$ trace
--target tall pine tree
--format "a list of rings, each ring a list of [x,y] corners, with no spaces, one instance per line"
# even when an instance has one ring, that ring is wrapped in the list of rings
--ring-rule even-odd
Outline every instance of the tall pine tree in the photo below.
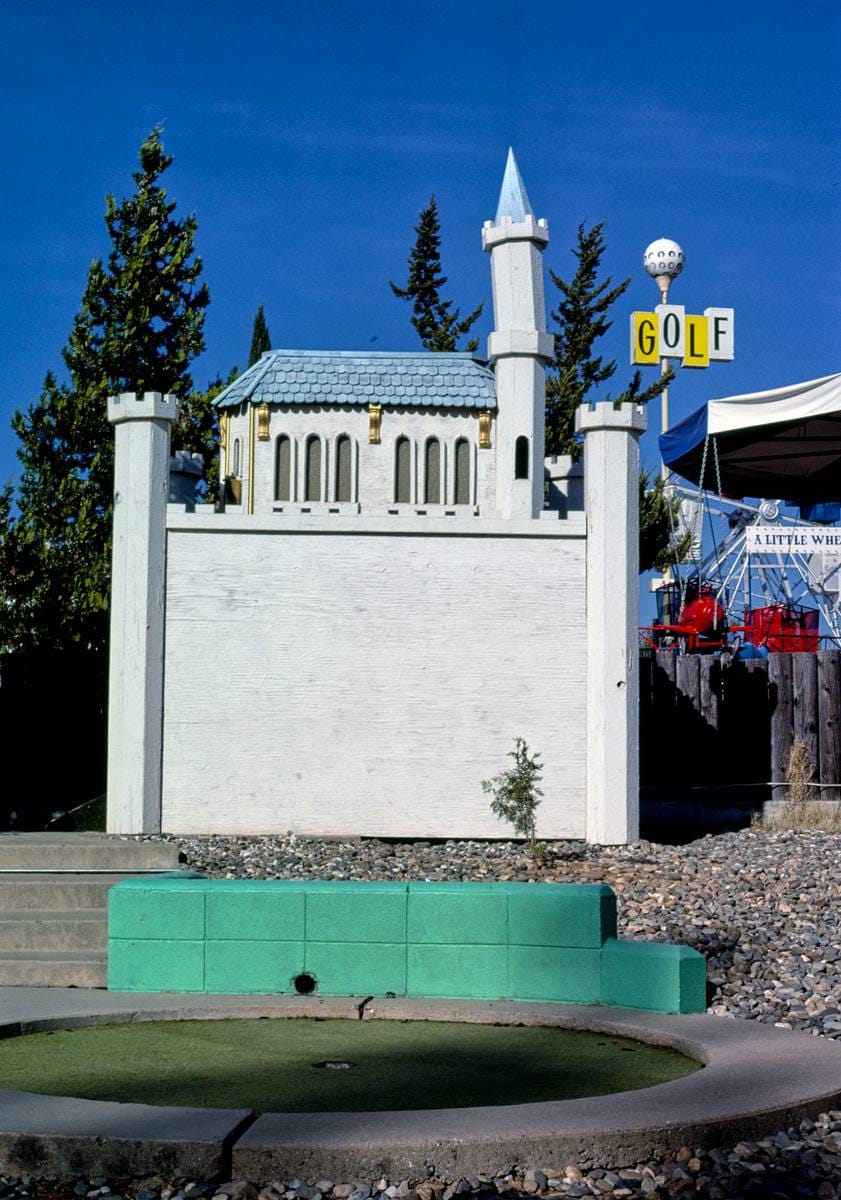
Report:
[[[598,281],[598,274],[605,247],[602,222],[587,230],[583,224],[578,227],[577,244],[573,252],[577,262],[577,270],[569,283],[550,269],[551,279],[561,294],[557,310],[551,312],[551,318],[557,327],[554,358],[549,368],[546,387],[546,451],[547,455],[570,454],[577,461],[583,448],[575,435],[575,412],[590,396],[592,389],[612,378],[618,368],[615,360],[606,362],[595,350],[596,344],[613,325],[607,314],[630,285],[630,277],[613,286],[611,277]],[[658,396],[668,381],[659,378],[646,389],[642,389],[641,375],[638,370],[625,390],[614,403],[644,403]]]
[[[270,335],[262,303],[258,308],[254,321],[248,363],[249,367],[258,361],[263,353],[271,349]]]
[[[575,433],[575,413],[579,406],[592,398],[593,389],[613,378],[617,368],[616,360],[606,361],[597,351],[597,343],[611,328],[610,310],[630,285],[630,277],[614,285],[610,277],[599,280],[598,275],[605,247],[603,222],[587,230],[582,223],[578,228],[576,248],[572,251],[578,263],[575,274],[569,282],[550,270],[551,279],[560,292],[558,307],[550,316],[556,327],[555,355],[546,375],[546,455],[571,455],[574,461],[581,457],[582,445]],[[679,503],[665,493],[661,480],[649,489],[647,475],[642,473],[640,483],[640,572],[681,560],[688,548],[687,540],[676,546],[672,544]],[[658,396],[673,377],[673,371],[657,378],[647,388],[643,388],[641,372],[637,370],[624,390],[613,401],[616,406],[625,403],[644,404]],[[600,398],[611,400],[610,394]]]
[[[422,210],[415,230],[417,237],[408,259],[409,274],[406,285],[402,287],[390,281],[390,286],[395,296],[412,302],[412,323],[424,348],[431,351],[450,352],[458,350],[458,339],[467,334],[482,312],[482,303],[467,317],[460,319],[460,309],[452,309],[452,301],[441,299],[441,290],[448,280],[441,274],[440,229],[436,199],[433,193],[427,207]],[[478,338],[471,338],[465,347],[468,352],[474,352],[478,346]]]
[[[16,499],[17,516],[10,505],[0,506],[0,645],[16,649],[79,649],[105,652],[110,583],[110,546],[113,479],[113,434],[106,415],[107,395],[127,391],[171,391],[182,400],[182,441],[195,440],[190,362],[204,347],[202,330],[209,293],[199,281],[202,261],[194,256],[195,217],[178,220],[159,179],[173,161],[163,150],[160,128],[155,128],[139,148],[140,170],[134,174],[135,194],[119,203],[107,196],[105,220],[112,246],[106,263],[96,259],[91,266],[82,302],[63,355],[69,374],[69,384],[59,384],[48,374],[39,401],[13,419],[23,469]],[[198,439],[210,465],[210,431],[215,420],[201,394],[195,397],[204,434]],[[177,430],[172,445],[179,446]]]

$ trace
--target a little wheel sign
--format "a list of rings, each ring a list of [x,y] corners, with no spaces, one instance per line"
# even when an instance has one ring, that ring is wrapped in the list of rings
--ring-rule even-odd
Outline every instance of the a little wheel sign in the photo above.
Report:
[[[664,358],[680,359],[685,367],[700,368],[707,367],[711,361],[731,361],[734,357],[734,310],[730,308],[707,308],[702,316],[686,314],[684,306],[661,304],[652,312],[635,312],[631,314],[631,363],[635,365],[654,365]]]

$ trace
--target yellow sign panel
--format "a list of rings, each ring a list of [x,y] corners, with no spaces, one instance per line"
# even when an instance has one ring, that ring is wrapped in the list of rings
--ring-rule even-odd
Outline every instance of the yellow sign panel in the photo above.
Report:
[[[734,309],[708,308],[703,316],[686,314],[682,306],[661,306],[654,312],[633,312],[630,319],[631,363],[635,365],[655,365],[663,358],[680,361],[683,366],[693,368],[705,368],[713,361],[731,361],[734,356]]]
[[[656,313],[634,312],[631,316],[631,363],[653,365],[659,361],[658,332],[658,319]]]
[[[686,331],[686,341],[683,362],[684,367],[702,368],[709,366],[709,334],[708,321],[705,316],[697,316],[687,315],[685,319]]]

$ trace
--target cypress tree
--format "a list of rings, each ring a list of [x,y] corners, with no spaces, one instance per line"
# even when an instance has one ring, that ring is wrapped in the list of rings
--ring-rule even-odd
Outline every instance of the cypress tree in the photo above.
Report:
[[[575,461],[581,456],[581,444],[575,435],[575,412],[580,405],[590,398],[590,390],[614,377],[617,366],[615,360],[606,362],[602,356],[595,353],[595,345],[613,325],[607,314],[630,284],[630,277],[613,286],[611,277],[598,281],[598,274],[605,247],[603,221],[586,230],[583,224],[578,227],[577,244],[573,252],[578,266],[572,280],[566,281],[550,269],[550,277],[561,294],[557,309],[550,314],[556,326],[554,359],[549,367],[546,388],[546,454],[570,454]],[[625,391],[615,400],[616,404],[629,402],[644,403],[658,396],[668,381],[659,378],[646,389],[642,389],[641,373],[637,371]]]
[[[603,221],[586,230],[583,224],[578,227],[576,248],[572,251],[578,263],[573,279],[566,281],[550,269],[550,277],[560,293],[559,307],[550,316],[556,327],[555,355],[546,375],[546,455],[571,455],[576,462],[582,454],[582,445],[575,433],[575,412],[581,404],[589,400],[593,389],[613,378],[617,368],[615,360],[607,361],[596,352],[596,344],[611,328],[610,310],[631,284],[629,277],[614,285],[610,277],[599,280],[599,270],[605,249]],[[688,538],[676,547],[671,544],[680,502],[667,494],[660,479],[650,489],[647,473],[640,476],[640,571],[680,561],[688,550]],[[641,372],[637,370],[624,390],[613,402],[617,407],[624,403],[644,404],[658,396],[673,377],[672,371],[643,388]]]
[[[112,246],[107,261],[94,260],[64,355],[70,383],[60,384],[48,374],[39,400],[12,422],[21,443],[18,452],[23,468],[15,516],[10,502],[0,507],[0,535],[4,548],[0,561],[0,644],[14,648],[83,649],[105,652],[110,583],[110,549],[113,478],[113,434],[106,415],[107,395],[125,391],[174,393],[182,400],[181,434],[193,439],[190,362],[204,347],[202,330],[209,293],[199,281],[202,261],[194,256],[195,217],[178,220],[159,180],[172,161],[162,147],[160,128],[154,128],[141,146],[133,196],[120,202],[107,195],[105,219]],[[199,401],[202,450],[211,463],[210,440],[214,416],[203,411]],[[172,446],[179,448],[179,431],[175,432]]]
[[[262,303],[258,308],[254,321],[248,363],[249,367],[258,361],[263,353],[271,349],[270,333],[264,315]]]
[[[458,340],[467,333],[479,317],[483,307],[482,303],[469,315],[460,320],[460,309],[452,309],[452,301],[441,299],[441,290],[448,280],[441,273],[441,237],[436,199],[433,193],[427,207],[421,211],[415,230],[417,237],[408,259],[409,272],[406,285],[402,287],[390,281],[393,294],[412,303],[411,323],[417,332],[424,348],[431,351],[448,352],[458,350]],[[478,338],[471,338],[465,348],[472,353],[478,346]]]

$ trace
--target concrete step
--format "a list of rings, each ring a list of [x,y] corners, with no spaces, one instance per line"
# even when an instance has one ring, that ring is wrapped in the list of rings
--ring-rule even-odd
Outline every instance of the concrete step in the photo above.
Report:
[[[6,875],[0,874],[0,911],[37,911],[64,912],[96,909],[101,910],[107,908],[107,894],[111,885],[130,875],[87,876],[83,875],[54,875],[48,874]]]
[[[25,910],[0,911],[0,956],[5,950],[26,951],[96,950],[104,952],[107,947],[107,913],[104,908],[75,911]]]
[[[105,988],[107,980],[106,952],[89,951],[44,951],[36,952],[0,950],[0,986],[31,986],[56,987]]]
[[[56,868],[68,869],[115,868],[129,873],[150,868],[163,869],[178,869],[179,848],[167,843],[128,841],[109,835],[93,833],[0,833],[0,874],[4,869],[31,868],[46,871]]]

